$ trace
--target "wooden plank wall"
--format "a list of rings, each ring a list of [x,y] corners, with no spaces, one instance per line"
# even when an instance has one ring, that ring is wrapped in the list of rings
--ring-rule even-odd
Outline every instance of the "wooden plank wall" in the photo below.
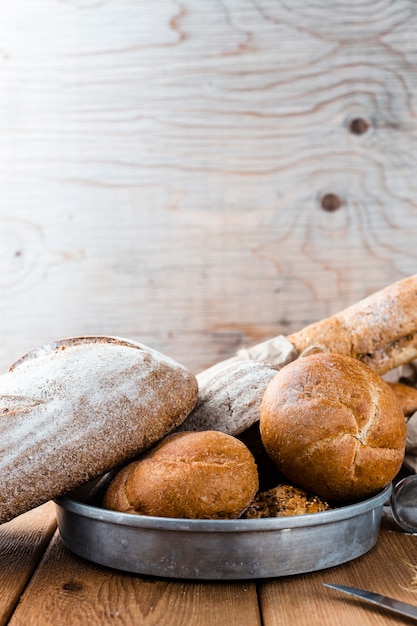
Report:
[[[174,357],[196,372],[248,345],[281,333],[287,334],[340,309],[395,280],[416,272],[417,191],[417,6],[414,0],[358,0],[347,2],[283,0],[0,0],[0,365],[2,372],[19,355],[46,341],[79,334],[112,334],[139,340]]]

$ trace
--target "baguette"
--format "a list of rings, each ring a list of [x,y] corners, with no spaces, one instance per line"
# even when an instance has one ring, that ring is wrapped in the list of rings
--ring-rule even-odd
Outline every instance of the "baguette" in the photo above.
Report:
[[[382,375],[417,358],[417,274],[390,285],[340,312],[333,316],[310,325],[302,330],[287,337],[299,354],[312,350],[316,345],[320,351],[337,353],[355,358],[365,363],[378,374]]]
[[[112,337],[79,337],[59,341],[39,348],[27,354],[11,366],[8,372],[0,377],[0,524],[28,510],[62,494],[124,463],[149,447],[180,424],[192,409],[197,399],[197,383],[194,375],[181,365],[156,351],[141,344]]]
[[[382,375],[417,358],[417,274],[392,284],[330,317],[310,325],[299,331],[286,337],[280,336],[246,350],[242,350],[230,359],[221,362],[198,374],[199,397],[195,408],[181,426],[179,430],[193,430],[216,429],[236,436],[259,420],[259,409],[263,395],[270,380],[283,366],[301,356],[315,351],[335,353],[355,358],[365,363],[377,374]]]

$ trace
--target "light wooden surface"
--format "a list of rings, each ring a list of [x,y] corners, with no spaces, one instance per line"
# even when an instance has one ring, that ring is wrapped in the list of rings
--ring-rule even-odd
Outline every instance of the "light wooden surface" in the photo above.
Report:
[[[135,0],[0,0],[0,367],[2,371],[21,354],[46,341],[76,334],[114,334],[140,340],[173,356],[197,372],[241,348],[280,333],[285,334],[336,311],[395,280],[416,272],[416,144],[417,10],[414,0],[357,0],[353,3],[273,0],[199,0],[139,2]]]
[[[225,624],[232,626],[285,626],[292,624],[299,626],[350,626],[354,624],[369,626],[410,623],[406,620],[362,601],[353,599],[323,586],[323,582],[359,586],[417,605],[417,537],[401,533],[385,520],[377,545],[366,554],[351,562],[322,571],[303,575],[261,580],[213,582],[166,579],[133,575],[99,566],[77,557],[64,547],[57,531],[51,538],[55,525],[53,504],[49,503],[0,527],[1,567],[0,626],[63,626],[72,625],[105,626],[117,623],[121,626],[217,626]]]

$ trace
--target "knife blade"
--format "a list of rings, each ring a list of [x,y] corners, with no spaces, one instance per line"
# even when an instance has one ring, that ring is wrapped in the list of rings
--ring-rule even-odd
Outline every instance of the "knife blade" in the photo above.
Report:
[[[324,586],[331,588],[356,597],[360,598],[398,614],[404,616],[411,618],[417,621],[417,607],[413,605],[379,594],[358,588],[333,584],[327,583],[323,583]]]

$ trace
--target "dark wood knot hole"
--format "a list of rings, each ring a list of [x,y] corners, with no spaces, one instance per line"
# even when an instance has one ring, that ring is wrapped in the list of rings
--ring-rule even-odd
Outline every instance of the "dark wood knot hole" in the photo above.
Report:
[[[321,199],[321,205],[322,209],[328,212],[333,212],[340,208],[343,204],[341,198],[337,195],[333,193],[326,193]]]
[[[351,121],[349,127],[351,133],[356,135],[360,135],[366,133],[369,128],[370,125],[365,119],[361,118],[356,118],[352,120]]]

